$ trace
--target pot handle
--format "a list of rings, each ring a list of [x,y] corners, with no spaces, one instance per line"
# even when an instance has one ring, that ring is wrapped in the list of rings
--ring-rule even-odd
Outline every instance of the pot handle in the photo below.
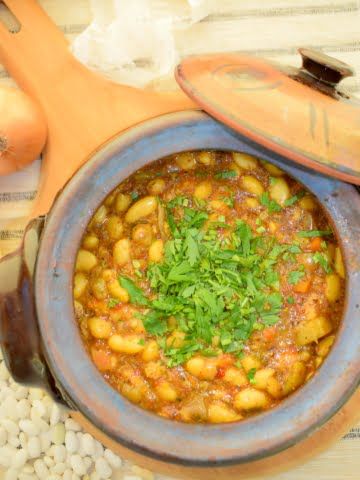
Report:
[[[46,363],[42,350],[40,333],[37,321],[33,287],[33,278],[37,253],[41,234],[45,220],[45,216],[34,218],[27,226],[22,243],[19,249],[0,260],[0,345],[2,349],[5,362],[11,374],[16,381],[27,386],[44,388],[56,401],[66,404],[54,380]]]

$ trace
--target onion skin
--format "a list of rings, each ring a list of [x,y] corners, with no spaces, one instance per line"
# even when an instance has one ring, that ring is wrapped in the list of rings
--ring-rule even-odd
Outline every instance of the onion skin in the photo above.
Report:
[[[14,172],[20,170],[38,158],[45,145],[47,134],[47,128],[44,115],[41,110],[33,100],[21,90],[1,85],[0,90],[0,175],[6,175]]]

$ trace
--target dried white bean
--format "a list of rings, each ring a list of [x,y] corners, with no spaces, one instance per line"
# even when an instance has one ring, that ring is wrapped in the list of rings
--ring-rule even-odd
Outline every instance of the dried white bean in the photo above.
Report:
[[[93,437],[90,434],[86,433],[82,436],[80,443],[81,447],[85,454],[86,455],[90,455],[90,456],[94,455],[95,450],[95,446]]]
[[[20,429],[28,435],[31,436],[35,436],[39,434],[39,429],[35,424],[33,421],[26,419],[19,421],[19,425]]]
[[[18,402],[16,400],[13,396],[7,396],[4,401],[3,403],[3,407],[5,410],[8,418],[12,420],[18,420],[17,405]]]
[[[71,418],[67,418],[65,422],[65,423],[66,430],[69,430],[76,431],[76,432],[81,430],[81,426],[75,421]]]
[[[96,460],[95,465],[95,469],[101,479],[106,479],[111,477],[112,471],[111,467],[105,459],[101,457]]]
[[[34,474],[30,474],[22,473],[20,474],[19,475],[18,480],[38,480],[38,479]]]
[[[49,475],[49,471],[48,468],[42,459],[39,459],[34,462],[34,467],[36,475],[42,480],[43,479],[47,479]]]
[[[5,419],[1,420],[1,424],[9,434],[15,436],[19,435],[19,426],[12,420],[7,418],[3,418]]]
[[[40,456],[41,450],[41,446],[40,439],[37,437],[31,437],[29,440],[27,447],[28,449],[28,453],[30,458],[36,458]]]
[[[22,470],[22,473],[30,474],[34,473],[34,469],[33,466],[29,464],[25,464],[25,465]]]
[[[7,440],[7,432],[5,428],[1,426],[0,427],[0,447],[4,446]]]
[[[23,447],[23,448],[27,447],[28,442],[28,438],[26,434],[24,432],[20,432],[19,437],[21,447]]]
[[[18,436],[10,436],[8,439],[8,443],[15,448],[18,448],[20,445],[20,440]]]
[[[60,419],[60,411],[59,406],[54,403],[51,409],[50,418],[50,425],[53,426],[54,426],[59,423]]]
[[[95,450],[94,457],[95,459],[98,458],[102,457],[104,454],[104,449],[101,443],[97,441],[95,441]]]
[[[31,406],[31,405],[28,399],[24,398],[25,399],[22,399],[18,402],[16,407],[17,411],[17,414],[18,418],[23,419],[28,418],[30,414]]]
[[[26,449],[19,449],[15,454],[12,460],[12,467],[17,468],[22,468],[25,464],[28,459],[28,453]]]
[[[47,480],[62,480],[62,477],[61,476],[54,473],[55,474],[51,474],[48,478]]]
[[[40,417],[44,417],[46,414],[46,407],[42,401],[38,400],[34,400],[33,403],[33,409],[37,412]]]
[[[53,450],[54,454],[54,459],[56,463],[61,463],[65,461],[66,457],[66,449],[64,445],[56,445]]]
[[[59,463],[61,462],[57,463],[52,467],[52,473],[59,474],[57,475],[62,475],[65,471],[67,467],[68,466],[64,463]]]
[[[122,463],[122,459],[111,451],[110,449],[106,449],[104,453],[104,457],[108,462],[113,469],[116,469],[121,467]]]
[[[51,445],[52,437],[52,432],[50,429],[48,432],[44,432],[40,434],[39,439],[40,439],[41,447],[42,452],[46,452],[50,446]]]
[[[42,398],[44,395],[44,391],[38,388],[30,388],[29,391],[29,399],[32,401],[37,399],[38,400],[42,399]]]
[[[67,451],[71,453],[75,453],[78,449],[79,447],[79,443],[78,439],[76,435],[73,431],[67,431],[65,435],[65,446]]]
[[[63,480],[72,480],[72,471],[69,469],[65,470],[65,471],[63,475]]]
[[[80,476],[84,475],[86,472],[86,467],[80,455],[76,454],[77,455],[72,455],[70,460],[71,466],[76,474]]]
[[[17,469],[11,468],[7,470],[4,477],[4,480],[18,480],[19,472]]]
[[[52,458],[48,456],[44,456],[43,459],[44,463],[48,466],[47,467],[51,468],[55,463],[53,459],[54,458]]]
[[[25,387],[18,385],[16,387],[15,393],[15,397],[17,400],[21,400],[26,398],[28,394],[28,390]]]
[[[52,432],[52,442],[56,445],[61,445],[63,442],[64,444],[65,436],[65,428],[64,423],[60,422],[54,426]]]

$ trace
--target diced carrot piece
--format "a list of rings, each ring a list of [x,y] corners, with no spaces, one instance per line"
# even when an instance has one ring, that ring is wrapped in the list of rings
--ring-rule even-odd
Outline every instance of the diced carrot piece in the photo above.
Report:
[[[269,341],[273,339],[275,336],[276,331],[275,327],[266,327],[262,332],[263,335],[265,339]]]
[[[91,351],[92,358],[95,364],[100,371],[105,371],[111,369],[111,355],[101,350],[98,350],[94,348]]]
[[[310,287],[311,283],[311,282],[308,278],[297,283],[294,287],[294,291],[297,293],[307,293]]]
[[[314,237],[311,241],[309,247],[310,250],[314,252],[322,250],[321,249],[321,244],[322,240],[321,237]]]

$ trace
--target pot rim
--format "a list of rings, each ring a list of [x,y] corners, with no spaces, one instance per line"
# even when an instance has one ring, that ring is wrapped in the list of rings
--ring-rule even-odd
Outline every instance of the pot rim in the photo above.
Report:
[[[288,160],[253,143],[237,134],[204,113],[192,111],[164,115],[133,127],[104,146],[73,176],[58,196],[47,218],[42,237],[35,272],[35,301],[44,351],[49,367],[58,385],[71,405],[111,438],[128,448],[158,460],[191,466],[231,465],[254,461],[279,452],[300,441],[324,423],[340,409],[360,383],[360,317],[356,294],[360,286],[360,253],[356,243],[360,232],[360,197],[352,186],[302,169]],[[281,167],[315,194],[330,218],[339,237],[347,270],[347,289],[343,320],[333,348],[324,364],[309,382],[273,409],[241,422],[215,425],[190,425],[162,418],[131,403],[107,384],[90,359],[81,340],[73,310],[72,282],[74,261],[84,231],[93,213],[105,197],[124,179],[147,163],[177,152],[198,149],[236,150],[250,153]]]

